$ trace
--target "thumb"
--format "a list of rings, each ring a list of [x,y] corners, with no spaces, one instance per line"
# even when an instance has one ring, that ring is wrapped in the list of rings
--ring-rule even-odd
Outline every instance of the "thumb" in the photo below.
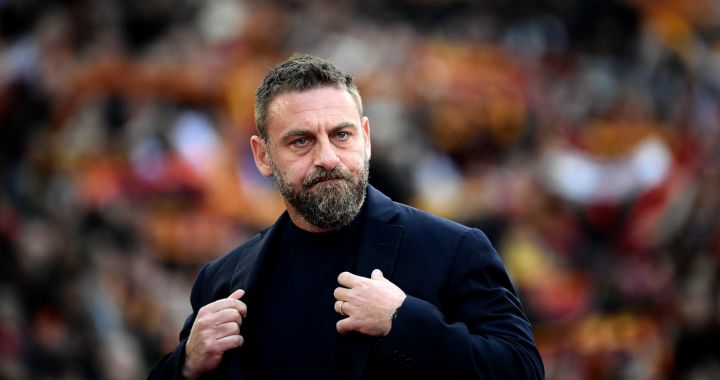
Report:
[[[383,280],[385,279],[381,270],[377,269],[374,269],[371,274],[371,279],[376,280]]]
[[[242,289],[237,289],[239,290],[235,290],[228,298],[240,299],[245,293],[246,292]]]

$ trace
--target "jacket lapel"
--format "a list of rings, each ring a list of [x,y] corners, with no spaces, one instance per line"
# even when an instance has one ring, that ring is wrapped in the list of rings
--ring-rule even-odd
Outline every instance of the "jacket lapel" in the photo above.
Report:
[[[391,223],[391,220],[398,212],[394,203],[386,196],[369,185],[366,202],[368,202],[359,251],[355,268],[355,274],[369,278],[373,269],[380,269],[385,277],[392,281],[393,273],[396,257],[400,243],[404,235],[404,230],[402,226]],[[354,333],[351,338],[353,342],[350,350],[352,374],[354,379],[361,379],[371,350],[378,339]]]
[[[244,289],[247,295],[246,298],[252,298],[251,290],[257,282],[259,276],[268,260],[271,255],[271,251],[273,244],[277,239],[278,234],[289,220],[288,212],[284,212],[277,221],[260,236],[258,241],[243,255],[239,258],[233,273],[230,284],[232,289]]]
[[[391,279],[393,272],[397,250],[404,234],[403,226],[392,224],[391,220],[398,212],[394,203],[386,196],[369,185],[367,199],[368,205],[364,222],[362,235],[354,274],[369,277],[373,269],[380,269],[386,278]]]
[[[277,236],[289,220],[288,212],[284,212],[272,226],[260,234],[257,241],[239,258],[230,281],[231,290],[239,289],[243,289],[247,292],[243,299],[246,304],[251,304],[254,297],[254,289],[263,270],[272,256],[273,244],[277,240]],[[245,373],[242,368],[242,358],[240,355],[241,349],[235,349],[230,352],[226,353],[223,360],[226,366],[223,376],[218,376],[221,378],[232,378],[245,379]]]

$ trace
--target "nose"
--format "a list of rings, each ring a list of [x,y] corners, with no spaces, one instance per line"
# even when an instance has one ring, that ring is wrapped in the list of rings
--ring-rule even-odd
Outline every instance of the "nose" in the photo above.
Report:
[[[328,170],[332,169],[336,167],[340,161],[334,146],[328,139],[320,139],[316,145],[315,158],[315,166],[321,167],[324,169]]]

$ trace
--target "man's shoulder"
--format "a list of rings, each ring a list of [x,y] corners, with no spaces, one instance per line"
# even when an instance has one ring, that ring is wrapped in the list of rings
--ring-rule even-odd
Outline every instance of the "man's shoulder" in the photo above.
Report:
[[[459,223],[440,216],[438,216],[403,203],[394,201],[375,188],[369,185],[368,190],[369,214],[372,219],[386,221],[392,224],[399,225],[408,233],[416,233],[415,237],[419,238],[423,241],[423,236],[430,237],[441,235],[447,238],[458,238],[462,236],[473,229]]]
[[[398,221],[403,224],[408,224],[415,225],[418,227],[425,228],[440,229],[446,232],[464,233],[470,230],[471,228],[460,223],[405,204],[397,202],[393,202],[398,210]]]

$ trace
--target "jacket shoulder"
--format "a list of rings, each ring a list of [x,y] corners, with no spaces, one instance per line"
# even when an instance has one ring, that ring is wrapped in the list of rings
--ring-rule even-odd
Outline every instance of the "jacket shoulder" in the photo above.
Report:
[[[432,257],[433,262],[440,260],[447,260],[454,261],[457,254],[461,251],[466,251],[478,258],[485,260],[490,259],[494,260],[497,253],[493,245],[484,232],[476,228],[469,227],[457,222],[405,205],[396,203],[398,212],[392,223],[396,223],[404,228],[405,234],[404,245],[417,255],[424,253]]]
[[[461,236],[473,229],[469,227],[459,223],[401,203],[393,202],[398,212],[395,219],[397,223],[403,225],[407,228],[417,229],[422,232],[433,232],[433,234],[449,234],[452,236]]]

